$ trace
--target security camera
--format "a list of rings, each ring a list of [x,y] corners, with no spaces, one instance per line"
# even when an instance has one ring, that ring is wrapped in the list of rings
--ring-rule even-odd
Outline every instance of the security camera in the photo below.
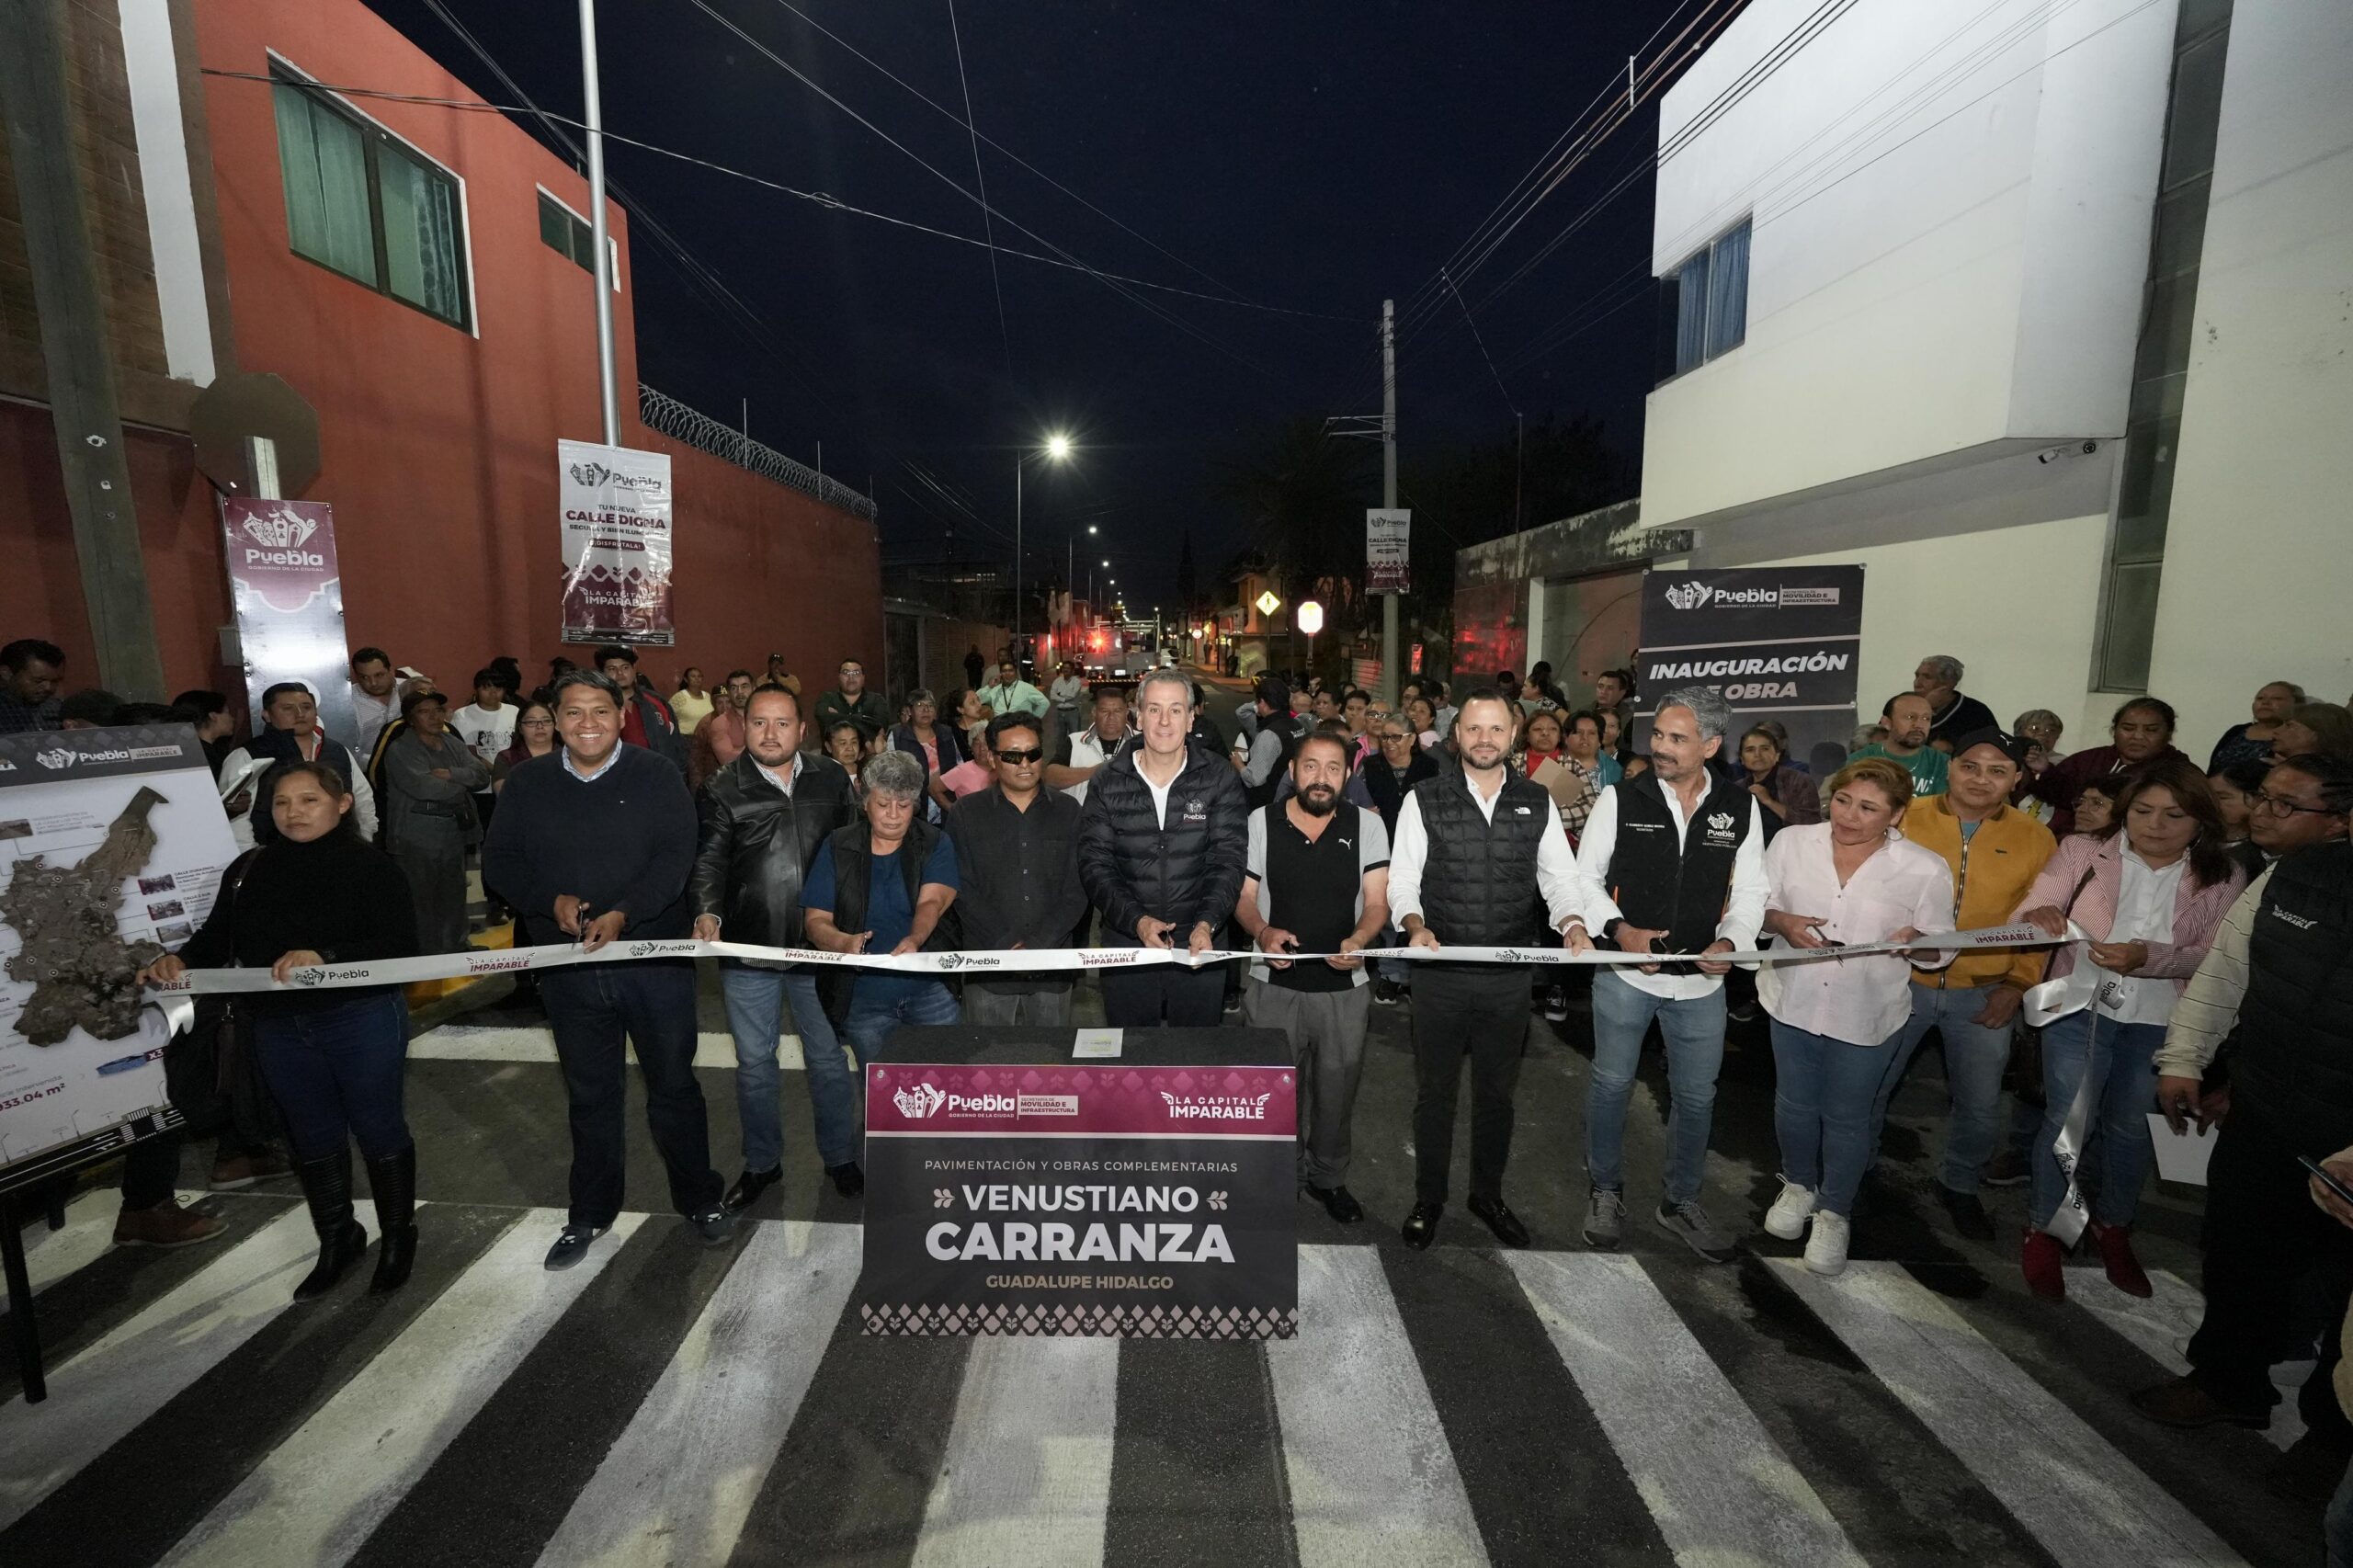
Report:
[[[2048,464],[2079,453],[2086,456],[2093,455],[2098,449],[2097,439],[2086,438],[2078,447],[2056,446],[2043,449],[2036,455],[2039,464]]]

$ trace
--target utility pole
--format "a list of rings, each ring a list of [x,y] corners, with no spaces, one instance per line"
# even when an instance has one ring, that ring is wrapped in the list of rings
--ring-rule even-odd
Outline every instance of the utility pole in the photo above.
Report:
[[[1383,403],[1382,425],[1383,465],[1383,507],[1394,510],[1398,503],[1396,437],[1396,381],[1393,299],[1385,301],[1381,328],[1383,361]],[[1399,622],[1399,596],[1393,592],[1383,594],[1381,669],[1381,699],[1394,708],[1401,684]]]
[[[108,316],[98,283],[74,150],[63,40],[63,6],[51,0],[0,6],[0,100],[16,181],[49,397],[49,409],[63,473],[97,667],[97,680],[127,699],[159,700],[165,693],[119,410]]]
[[[597,323],[603,444],[619,446],[618,404],[612,296],[614,283],[607,212],[595,0],[578,0],[592,236],[596,262]]]

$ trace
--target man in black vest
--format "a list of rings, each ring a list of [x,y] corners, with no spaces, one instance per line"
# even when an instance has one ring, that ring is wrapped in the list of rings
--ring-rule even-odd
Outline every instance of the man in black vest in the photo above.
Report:
[[[1655,1222],[1711,1261],[1731,1260],[1735,1243],[1710,1219],[1699,1199],[1727,1020],[1722,979],[1731,965],[1707,956],[1750,948],[1756,941],[1767,898],[1761,822],[1754,797],[1710,769],[1732,721],[1728,703],[1713,687],[1688,687],[1663,696],[1652,730],[1650,770],[1605,790],[1590,812],[1576,857],[1582,916],[1567,934],[1571,950],[1591,950],[1595,939],[1630,954],[1675,954],[1694,960],[1609,968],[1596,977],[1592,1004],[1595,1051],[1587,1098],[1589,1204],[1583,1234],[1589,1246],[1613,1248],[1623,1236],[1623,1122],[1644,1035],[1654,1018],[1665,1041],[1673,1096],[1663,1200]]]
[[[1232,918],[1244,878],[1246,828],[1242,787],[1227,760],[1187,744],[1193,696],[1188,678],[1171,669],[1147,673],[1136,692],[1142,745],[1125,750],[1094,775],[1080,821],[1079,868],[1082,887],[1101,915],[1103,938],[1109,947],[1180,948],[1199,957],[1212,949],[1218,926]],[[1157,965],[1101,971],[1106,1022],[1113,1027],[1216,1027],[1226,977],[1220,969]]]
[[[790,688],[770,683],[751,693],[744,717],[745,750],[705,781],[698,798],[701,833],[688,892],[697,938],[795,949],[806,945],[801,894],[805,878],[830,835],[858,819],[849,776],[838,763],[800,749],[804,732],[798,698]],[[730,1211],[745,1210],[781,1178],[782,1134],[779,1045],[788,1005],[806,1069],[818,1154],[839,1192],[849,1197],[863,1191],[857,1158],[857,1094],[812,969],[727,960],[721,964],[722,992],[737,1057],[736,1092],[745,1168],[723,1200]]]
[[[1539,925],[1539,895],[1555,930],[1571,926],[1576,911],[1575,865],[1557,812],[1545,789],[1510,772],[1505,761],[1517,724],[1518,704],[1484,687],[1464,698],[1452,730],[1461,762],[1414,786],[1398,812],[1388,886],[1392,914],[1414,946],[1529,946],[1551,940]],[[1401,1232],[1407,1245],[1429,1246],[1447,1196],[1461,1058],[1471,1055],[1472,1087],[1470,1209],[1508,1246],[1526,1246],[1530,1235],[1501,1197],[1514,1120],[1513,1096],[1529,1019],[1530,992],[1523,968],[1449,962],[1420,963],[1414,978],[1412,1028],[1417,1090],[1414,1119],[1417,1199]]]
[[[2353,1236],[2313,1204],[2299,1156],[2324,1162],[2353,1142],[2353,846],[2345,836],[2353,819],[2353,758],[2304,756],[2295,766],[2320,784],[2324,842],[2283,855],[2235,903],[2169,1019],[2166,1040],[2157,1054],[2157,1108],[2177,1129],[2200,1121],[2200,1077],[2227,1037],[2234,1037],[2228,1112],[2210,1163],[2204,1233],[2204,1319],[2187,1348],[2190,1374],[2136,1394],[2132,1403],[2153,1420],[2173,1426],[2268,1426],[2276,1394],[2268,1373],[2272,1363],[2311,1354],[2289,1342],[2301,1290],[2316,1279],[2324,1298],[2319,1357],[2298,1402],[2307,1432],[2276,1466],[2273,1485],[2293,1495],[2323,1501],[2353,1454],[2353,1427],[2333,1396],[2330,1378],[2341,1357],[2336,1325],[2353,1291]]]

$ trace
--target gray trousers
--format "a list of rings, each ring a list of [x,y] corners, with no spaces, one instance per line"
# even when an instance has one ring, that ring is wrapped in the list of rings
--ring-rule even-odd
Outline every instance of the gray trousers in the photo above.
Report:
[[[454,840],[446,846],[398,846],[392,855],[409,882],[422,954],[465,952],[467,946],[467,881],[464,845]]]
[[[1069,983],[1024,991],[967,979],[963,983],[962,1007],[964,1022],[973,1026],[1027,1026],[1059,1028],[1069,1027],[1072,988]]]
[[[1332,992],[1302,992],[1280,987],[1253,978],[1246,983],[1245,1015],[1251,1027],[1281,1029],[1288,1038],[1298,1074],[1298,1123],[1301,1143],[1300,1170],[1302,1180],[1325,1189],[1345,1184],[1351,1153],[1353,1107],[1361,1074],[1370,1017],[1370,988],[1366,984]]]

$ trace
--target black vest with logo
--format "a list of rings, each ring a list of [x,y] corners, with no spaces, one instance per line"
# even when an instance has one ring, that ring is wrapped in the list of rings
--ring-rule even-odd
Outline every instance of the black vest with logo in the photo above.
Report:
[[[2274,865],[2255,916],[2249,940],[2249,974],[2238,1017],[2239,1051],[2232,1067],[2234,1099],[2297,1129],[2298,1153],[2321,1159],[2353,1140],[2353,845],[2337,842],[2293,851]]]
[[[1263,783],[1245,786],[1245,798],[1246,809],[1256,812],[1272,803],[1302,741],[1300,720],[1287,713],[1269,716],[1261,721],[1262,727],[1279,735],[1281,746],[1278,760]]]
[[[1547,790],[1507,770],[1490,821],[1482,812],[1462,767],[1446,763],[1437,777],[1421,781],[1412,789],[1428,844],[1422,881],[1424,920],[1444,944],[1471,946],[1525,946],[1541,940],[1535,859],[1545,824],[1556,812]]]
[[[1754,801],[1744,787],[1710,776],[1710,786],[1678,843],[1674,818],[1655,774],[1646,772],[1615,785],[1618,824],[1608,873],[1611,898],[1629,925],[1668,933],[1657,943],[1658,950],[1695,954],[1713,942],[1727,903],[1736,854],[1750,830]]]

